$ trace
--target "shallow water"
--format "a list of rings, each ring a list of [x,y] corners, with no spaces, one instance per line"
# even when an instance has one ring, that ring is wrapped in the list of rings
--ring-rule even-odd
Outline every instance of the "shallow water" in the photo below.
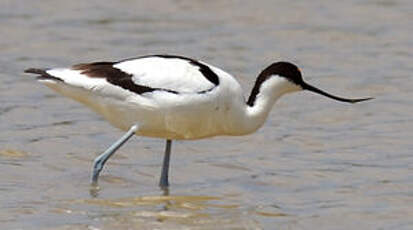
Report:
[[[408,0],[350,1],[243,1],[239,0],[221,1],[30,1],[0,1],[0,205],[0,229],[274,229],[413,229],[413,105],[412,100],[413,2]],[[250,91],[257,72],[276,60],[289,60],[299,65],[308,81],[330,92],[349,97],[374,96],[375,100],[355,105],[342,104],[305,92],[283,97],[277,104],[265,125],[255,134],[242,137],[221,137],[198,141],[180,141],[173,144],[170,195],[165,197],[157,186],[164,145],[164,140],[145,138],[132,138],[108,163],[102,174],[99,190],[92,190],[89,184],[90,168],[94,157],[122,134],[82,105],[58,95],[21,72],[27,67],[53,67],[98,60],[115,60],[152,53],[172,53],[198,58],[220,67],[237,76],[246,91]]]

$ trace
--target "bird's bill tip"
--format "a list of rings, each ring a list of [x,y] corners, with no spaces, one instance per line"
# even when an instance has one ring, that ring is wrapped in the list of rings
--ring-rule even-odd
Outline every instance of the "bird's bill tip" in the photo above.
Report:
[[[370,100],[375,99],[376,98],[370,97],[367,98],[353,99],[349,99],[352,100],[348,102],[352,103],[356,103]]]

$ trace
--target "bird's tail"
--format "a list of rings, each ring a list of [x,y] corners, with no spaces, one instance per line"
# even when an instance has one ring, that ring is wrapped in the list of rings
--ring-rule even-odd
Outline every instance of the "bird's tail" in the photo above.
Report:
[[[50,80],[59,81],[63,81],[63,80],[57,77],[53,76],[48,73],[47,72],[48,69],[33,68],[29,68],[24,71],[25,73],[38,74],[37,79],[40,80]]]

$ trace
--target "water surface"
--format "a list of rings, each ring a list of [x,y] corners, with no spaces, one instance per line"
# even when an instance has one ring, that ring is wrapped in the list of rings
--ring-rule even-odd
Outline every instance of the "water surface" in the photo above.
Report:
[[[413,229],[413,105],[412,101],[413,19],[413,2],[407,0],[353,1],[177,1],[29,1],[18,0],[0,2],[0,199],[0,229],[280,229]],[[122,134],[82,105],[58,95],[22,73],[25,68],[67,66],[75,63],[102,60],[115,60],[153,53],[167,53],[184,55],[204,60],[234,74],[245,88],[247,97],[258,72],[274,61],[285,60],[295,62],[302,70],[306,80],[330,92],[349,97],[374,96],[376,100],[354,105],[343,104],[305,92],[284,97],[277,103],[265,125],[256,134],[242,137],[221,137],[198,141],[180,141],[173,144],[170,196],[164,196],[157,186],[165,140],[133,137],[108,163],[102,174],[99,191],[90,192],[89,177],[93,159]]]

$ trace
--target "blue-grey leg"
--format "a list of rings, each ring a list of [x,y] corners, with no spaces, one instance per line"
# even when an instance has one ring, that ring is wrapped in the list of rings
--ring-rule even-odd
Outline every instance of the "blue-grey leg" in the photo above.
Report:
[[[96,158],[95,158],[93,166],[92,179],[92,184],[97,184],[99,174],[103,168],[103,167],[106,162],[131,136],[133,136],[138,129],[138,125],[133,125],[128,131],[128,132],[119,139],[113,144],[103,153]]]
[[[161,189],[166,190],[167,190],[169,185],[168,178],[169,167],[171,150],[172,141],[168,139],[166,142],[166,146],[165,151],[162,168],[160,180],[159,185]]]

